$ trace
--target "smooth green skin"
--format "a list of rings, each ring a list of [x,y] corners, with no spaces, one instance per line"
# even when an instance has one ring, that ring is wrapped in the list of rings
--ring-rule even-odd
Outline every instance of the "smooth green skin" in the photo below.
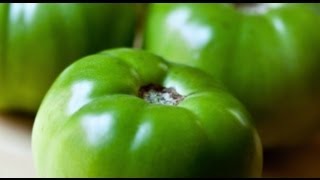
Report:
[[[146,50],[162,56],[172,62],[179,63],[199,68],[213,76],[217,80],[223,83],[233,95],[237,97],[248,109],[252,115],[265,148],[286,147],[296,145],[303,142],[319,128],[320,118],[320,81],[320,30],[319,8],[305,4],[284,4],[273,8],[268,4],[270,8],[258,13],[251,13],[243,9],[236,8],[231,4],[152,4],[149,9],[145,27],[144,46]]]
[[[95,53],[107,48],[118,47],[131,47],[132,44],[136,19],[136,6],[132,4],[119,4],[97,3],[92,4],[78,3],[2,3],[0,6],[0,111],[5,111],[10,110],[36,113],[43,97],[58,74],[75,60],[89,54]]]
[[[106,51],[85,57],[68,67],[57,79],[48,92],[38,112],[33,129],[32,140],[33,156],[39,177],[260,177],[262,169],[262,148],[259,137],[251,123],[250,116],[240,102],[214,82],[210,81],[210,76],[199,70],[186,66],[168,63],[162,58],[142,50],[121,48]],[[138,96],[139,88],[149,84],[155,84],[174,88],[186,98],[176,106],[157,104],[150,104]]]

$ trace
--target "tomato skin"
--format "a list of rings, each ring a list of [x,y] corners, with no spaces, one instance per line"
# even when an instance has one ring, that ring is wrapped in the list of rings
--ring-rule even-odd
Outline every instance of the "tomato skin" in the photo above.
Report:
[[[249,8],[237,8],[231,4],[194,4],[152,4],[149,10],[144,39],[144,47],[149,51],[162,56],[170,61],[196,67],[206,72],[225,85],[248,109],[252,115],[265,148],[284,147],[293,146],[304,142],[319,128],[320,118],[320,87],[320,73],[320,34],[318,30],[320,28],[319,9],[312,5],[295,3],[291,4],[279,3],[258,4],[255,11]]]
[[[136,17],[136,13],[135,6],[131,4],[119,4],[97,3],[93,4],[83,3],[1,3],[0,8],[0,111],[21,111],[35,114],[44,95],[58,74],[74,60],[86,55],[108,48],[116,47],[131,46],[135,29]]]
[[[260,177],[262,172],[262,148],[259,136],[252,124],[250,116],[243,105],[235,98],[223,89],[218,83],[211,81],[211,77],[200,70],[186,66],[170,63],[161,58],[142,50],[121,48],[109,50],[82,58],[71,65],[60,74],[46,95],[37,114],[32,135],[32,144],[35,166],[40,177]],[[139,97],[139,89],[150,84],[156,84],[167,88],[172,87],[185,98],[177,105],[152,104]]]

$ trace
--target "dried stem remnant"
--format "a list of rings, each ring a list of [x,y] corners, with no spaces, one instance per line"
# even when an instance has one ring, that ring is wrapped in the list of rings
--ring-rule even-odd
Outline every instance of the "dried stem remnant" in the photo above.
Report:
[[[140,88],[139,95],[139,97],[143,98],[146,101],[153,104],[173,105],[178,105],[184,98],[184,96],[180,95],[175,89],[171,87],[167,88],[157,85],[152,84],[150,85],[144,86]]]

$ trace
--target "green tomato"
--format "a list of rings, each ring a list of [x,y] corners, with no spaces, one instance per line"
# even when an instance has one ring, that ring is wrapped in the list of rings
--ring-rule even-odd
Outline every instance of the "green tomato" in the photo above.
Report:
[[[242,104],[215,82],[211,81],[211,77],[205,73],[194,68],[182,65],[168,63],[160,57],[141,50],[119,48],[84,57],[64,70],[51,87],[44,99],[37,114],[33,129],[32,142],[33,153],[37,171],[40,177],[260,177],[262,169],[262,147],[259,136],[251,122],[250,116]]]
[[[229,4],[189,4],[152,4],[149,9],[144,39],[144,47],[149,51],[162,56],[170,61],[196,67],[206,72],[225,85],[231,93],[235,95],[248,109],[252,115],[263,143],[264,147],[268,148],[293,146],[301,143],[319,128],[320,116],[320,90],[319,86],[320,66],[320,24],[319,11],[313,6],[306,4],[284,4],[280,3],[235,5]]]
[[[98,52],[106,48],[116,47],[131,46],[133,41],[134,29],[136,18],[135,6],[131,4],[119,4],[97,3],[93,4],[61,3],[1,3],[0,8],[0,110],[4,111],[9,110],[15,110],[35,113],[44,95],[56,77],[64,68],[75,60],[85,55]]]

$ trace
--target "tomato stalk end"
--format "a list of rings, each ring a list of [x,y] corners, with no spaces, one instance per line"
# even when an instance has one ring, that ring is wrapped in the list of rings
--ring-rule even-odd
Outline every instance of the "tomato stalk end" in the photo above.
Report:
[[[180,95],[174,88],[170,87],[168,88],[153,84],[148,84],[150,85],[143,86],[140,88],[139,93],[139,97],[143,99],[147,102],[153,104],[169,105],[173,105],[174,106],[179,104],[184,98],[184,96]]]

